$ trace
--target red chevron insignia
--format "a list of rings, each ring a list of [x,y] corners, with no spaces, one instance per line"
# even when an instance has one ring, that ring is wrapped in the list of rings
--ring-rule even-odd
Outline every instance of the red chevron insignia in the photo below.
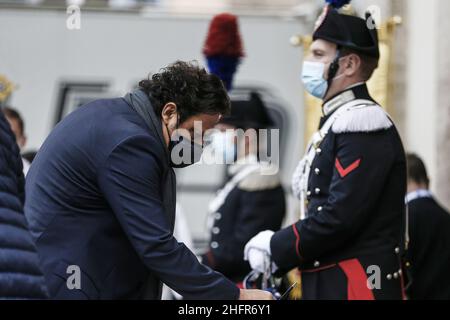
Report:
[[[354,162],[346,168],[343,168],[338,158],[336,158],[335,165],[336,168],[338,172],[342,179],[343,178],[345,177],[353,171],[357,169],[360,165],[361,161],[361,159],[359,159]]]

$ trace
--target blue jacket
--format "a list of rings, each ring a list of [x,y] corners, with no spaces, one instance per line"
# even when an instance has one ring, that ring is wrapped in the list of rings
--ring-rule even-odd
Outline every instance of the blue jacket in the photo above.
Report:
[[[14,136],[2,112],[0,112],[0,299],[40,299],[45,298],[45,289],[42,274],[38,267],[38,260],[35,248],[27,227],[27,223],[23,214],[24,188],[24,180],[22,170],[22,162]]]
[[[137,299],[142,298],[159,299],[162,281],[188,299],[237,299],[239,292],[235,285],[221,275],[200,264],[195,256],[184,245],[177,242],[172,233],[174,222],[175,197],[171,193],[175,184],[173,171],[168,162],[167,149],[162,139],[161,122],[156,120],[150,125],[122,98],[96,101],[80,108],[64,119],[49,136],[37,156],[27,177],[27,198],[25,210],[41,259],[41,264],[51,296],[55,298],[70,299]],[[76,286],[75,275],[70,266],[80,269],[80,286]]]

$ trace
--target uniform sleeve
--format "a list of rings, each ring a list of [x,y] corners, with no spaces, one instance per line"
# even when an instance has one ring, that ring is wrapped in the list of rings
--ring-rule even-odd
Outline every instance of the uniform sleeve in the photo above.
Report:
[[[311,215],[307,218],[275,234],[271,241],[272,256],[278,267],[283,270],[290,270],[303,262],[310,262],[343,246],[354,238],[370,219],[369,214],[376,205],[382,190],[386,182],[393,163],[393,148],[383,131],[375,133],[351,133],[336,135],[335,145],[336,151],[332,180],[331,181],[328,199],[323,203],[321,212]]]
[[[227,241],[223,241],[217,250],[211,250],[206,256],[206,260],[214,269],[225,273],[234,272],[247,269],[249,266],[248,262],[244,260],[244,247],[249,240],[260,232],[269,229],[273,231],[279,230],[284,216],[285,210],[284,196],[282,191],[278,188],[256,191],[249,191],[239,190],[240,202],[239,210],[237,212],[232,235]]]
[[[151,148],[156,142],[146,136],[137,136],[128,139],[117,146],[110,155],[99,173],[99,186],[131,243],[145,265],[165,283],[187,299],[222,299],[233,300],[238,298],[240,290],[231,282],[218,273],[199,263],[195,255],[182,244],[178,243],[173,236],[163,207],[160,184],[161,178],[161,170],[159,158]]]

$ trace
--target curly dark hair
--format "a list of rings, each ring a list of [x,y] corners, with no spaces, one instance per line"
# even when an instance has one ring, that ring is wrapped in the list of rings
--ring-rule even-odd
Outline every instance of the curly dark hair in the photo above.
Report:
[[[203,68],[199,67],[196,62],[190,62],[176,61],[176,62],[160,70],[160,72],[152,75],[147,79],[140,81],[139,87],[145,91],[149,96],[156,113],[160,117],[164,106],[170,102],[175,103],[180,117],[180,123],[184,122],[190,117],[200,114],[219,114],[226,115],[230,113],[230,100],[226,90],[221,80],[217,76],[210,74]]]

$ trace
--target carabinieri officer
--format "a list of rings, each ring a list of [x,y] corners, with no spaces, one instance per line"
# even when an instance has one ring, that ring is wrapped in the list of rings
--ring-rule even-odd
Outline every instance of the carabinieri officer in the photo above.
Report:
[[[262,271],[262,255],[270,254],[278,273],[285,273],[297,267],[302,273],[303,299],[341,299],[346,300],[403,299],[403,275],[401,264],[404,242],[406,175],[405,153],[398,133],[390,117],[370,96],[366,84],[378,66],[379,56],[377,28],[370,28],[372,18],[368,13],[364,19],[339,13],[336,7],[328,5],[316,25],[310,55],[305,59],[302,76],[305,87],[308,92],[324,101],[319,131],[314,135],[304,158],[300,163],[294,175],[293,192],[301,201],[306,218],[276,233],[269,231],[260,233],[246,245],[245,254],[253,269]]]

